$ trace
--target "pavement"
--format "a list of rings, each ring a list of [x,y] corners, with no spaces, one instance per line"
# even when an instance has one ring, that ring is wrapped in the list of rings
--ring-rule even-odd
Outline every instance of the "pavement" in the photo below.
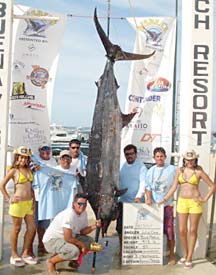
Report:
[[[164,256],[164,265],[160,266],[122,266],[118,256],[118,238],[115,233],[115,222],[113,222],[110,227],[106,238],[100,239],[100,243],[104,246],[103,252],[97,253],[96,266],[94,274],[125,275],[144,275],[156,275],[161,274],[180,275],[184,274],[189,275],[198,275],[215,274],[216,270],[216,266],[212,264],[206,259],[202,259],[194,261],[194,267],[190,270],[185,270],[182,266],[178,265],[171,266],[167,265],[167,258]],[[0,262],[0,275],[23,275],[28,274],[43,275],[48,274],[47,270],[46,261],[49,257],[49,255],[39,256],[39,263],[33,266],[27,265],[24,267],[20,268],[12,266],[9,262],[10,254],[10,246],[9,237],[11,226],[12,226],[10,217],[8,215],[8,207],[5,203],[5,215],[4,238],[3,258]],[[83,258],[82,264],[77,271],[72,271],[68,266],[68,261],[57,265],[57,269],[60,273],[60,275],[79,274],[92,274],[92,260],[93,254],[89,254]],[[90,224],[94,220],[94,216],[89,206],[88,208],[89,220]],[[23,224],[19,239],[22,240],[23,238],[25,225]],[[35,239],[34,250],[37,256],[37,243]],[[19,250],[21,250],[21,243],[19,240]],[[108,246],[104,245],[108,243]]]

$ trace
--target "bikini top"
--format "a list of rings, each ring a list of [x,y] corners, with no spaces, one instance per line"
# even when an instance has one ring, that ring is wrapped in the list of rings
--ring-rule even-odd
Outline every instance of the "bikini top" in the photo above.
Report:
[[[33,180],[33,175],[31,171],[29,173],[27,177],[20,171],[18,169],[18,177],[16,183],[17,184],[25,184],[27,182],[32,182]]]
[[[195,172],[194,172],[192,176],[187,180],[184,179],[183,174],[184,173],[180,173],[178,177],[178,180],[180,184],[188,183],[194,185],[198,185],[199,181],[199,180],[196,175]]]

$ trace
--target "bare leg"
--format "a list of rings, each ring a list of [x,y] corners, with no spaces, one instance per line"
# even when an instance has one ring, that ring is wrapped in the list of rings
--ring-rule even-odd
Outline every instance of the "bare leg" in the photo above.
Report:
[[[194,250],[195,244],[196,244],[197,236],[198,225],[200,220],[201,214],[191,214],[189,215],[190,223],[189,241],[188,250],[188,254],[186,260],[186,261],[191,263]]]
[[[169,264],[174,265],[175,263],[175,257],[174,250],[175,244],[175,240],[167,240],[168,246],[170,251],[169,260]]]
[[[39,226],[38,226],[37,230],[38,240],[38,252],[43,253],[47,253],[47,252],[42,241],[45,231],[45,229]]]
[[[36,229],[35,228],[34,216],[32,215],[26,215],[24,219],[26,224],[26,231],[24,237],[23,251],[22,254],[24,257],[29,256],[29,252],[32,248],[33,240],[34,242],[35,233]]]
[[[18,236],[21,229],[22,222],[22,218],[16,217],[14,217],[12,216],[13,227],[10,235],[11,247],[11,256],[15,258],[15,257],[19,257],[18,254],[17,248]]]
[[[57,254],[58,255],[55,255],[51,257],[47,260],[48,272],[51,273],[51,274],[56,272],[56,267],[55,267],[57,263],[59,263],[65,261],[64,259],[60,258],[61,257]]]
[[[186,260],[188,254],[188,250],[187,235],[188,229],[187,231],[187,227],[188,215],[190,214],[186,214],[178,213],[179,229],[181,243],[183,251],[183,256]]]

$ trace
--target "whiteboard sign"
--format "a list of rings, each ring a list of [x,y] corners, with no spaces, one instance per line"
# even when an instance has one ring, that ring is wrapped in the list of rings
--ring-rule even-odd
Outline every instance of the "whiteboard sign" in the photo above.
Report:
[[[157,205],[149,206],[145,204],[135,203],[123,203],[123,218],[122,259],[122,265],[163,265],[163,210],[164,210],[163,206],[159,207]]]

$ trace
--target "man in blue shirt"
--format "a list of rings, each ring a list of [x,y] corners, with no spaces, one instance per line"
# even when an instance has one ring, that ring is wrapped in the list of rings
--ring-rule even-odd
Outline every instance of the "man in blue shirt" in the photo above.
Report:
[[[158,147],[154,149],[153,154],[156,164],[149,169],[146,175],[146,204],[151,205],[154,203],[158,203],[162,201],[164,204],[164,232],[167,237],[167,241],[170,251],[169,260],[168,264],[173,265],[175,264],[174,245],[175,247],[174,232],[174,228],[173,205],[173,196],[169,200],[165,200],[164,197],[166,195],[173,184],[174,179],[175,175],[175,166],[165,163],[166,157],[166,153],[163,147]]]
[[[122,167],[120,171],[120,189],[128,189],[126,193],[120,197],[119,202],[119,215],[117,221],[116,229],[119,235],[120,247],[119,255],[121,256],[122,250],[122,228],[123,206],[123,202],[132,203],[140,203],[144,197],[145,187],[145,177],[147,170],[146,166],[139,160],[137,158],[137,149],[135,145],[129,143],[124,149],[124,153],[126,160]]]

